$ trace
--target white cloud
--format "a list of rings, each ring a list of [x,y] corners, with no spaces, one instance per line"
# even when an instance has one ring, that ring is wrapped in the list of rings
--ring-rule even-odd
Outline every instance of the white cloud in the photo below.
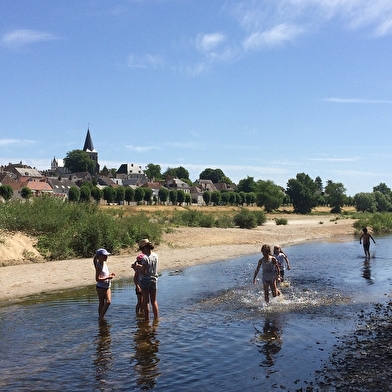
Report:
[[[323,157],[319,158],[312,158],[308,159],[311,161],[328,162],[356,162],[360,160],[360,158],[358,157],[345,157],[347,158],[341,157]]]
[[[0,139],[0,146],[20,145],[22,146],[29,145],[35,143],[35,142],[30,140],[24,139]]]
[[[267,31],[261,31],[255,32],[251,34],[244,40],[243,45],[244,49],[249,50],[257,50],[264,47],[270,46],[274,46],[281,43],[293,40],[298,36],[303,33],[304,30],[298,26],[283,23]]]
[[[200,34],[197,36],[196,43],[196,47],[199,51],[204,52],[210,52],[216,50],[226,39],[225,35],[219,32],[215,32],[217,33],[205,34]]]
[[[6,146],[16,144],[20,143],[19,142],[19,140],[15,139],[0,139],[0,146]]]
[[[161,148],[154,146],[139,146],[129,145],[125,145],[125,147],[129,150],[141,153],[143,153],[154,150],[161,150]]]
[[[130,54],[127,59],[127,65],[132,68],[157,68],[162,67],[164,66],[164,62],[161,56],[157,55],[148,54],[140,55]]]
[[[353,103],[368,104],[366,103],[375,104],[392,104],[392,100],[379,100],[359,99],[354,99],[342,98],[332,97],[330,98],[326,98],[325,100],[326,102],[339,103]]]
[[[18,29],[20,30],[15,30],[4,35],[2,38],[2,43],[8,46],[19,47],[34,43],[53,40],[58,38],[49,33],[34,30],[22,29]]]
[[[197,147],[194,143],[189,143],[171,142],[167,142],[166,145],[167,147],[180,148],[182,149],[183,148],[193,149]]]

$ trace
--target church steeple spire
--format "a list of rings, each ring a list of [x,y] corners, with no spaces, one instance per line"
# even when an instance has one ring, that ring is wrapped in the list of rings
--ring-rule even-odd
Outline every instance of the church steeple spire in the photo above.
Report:
[[[89,128],[89,126],[87,132],[87,133],[83,149],[83,151],[91,151],[91,152],[95,151],[94,148],[90,133]]]
[[[90,159],[94,161],[95,165],[94,166],[93,172],[90,174],[94,175],[97,175],[100,171],[100,167],[98,161],[98,153],[94,148],[92,141],[92,139],[90,134],[89,125],[88,128],[83,150],[85,152],[89,155]]]

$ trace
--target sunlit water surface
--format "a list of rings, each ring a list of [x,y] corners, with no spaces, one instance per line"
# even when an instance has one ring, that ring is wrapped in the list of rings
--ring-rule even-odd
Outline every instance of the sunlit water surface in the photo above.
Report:
[[[358,312],[368,308],[372,302],[382,302],[389,298],[391,291],[392,267],[391,236],[376,239],[378,244],[371,247],[372,258],[366,262],[357,239],[346,238],[339,242],[313,242],[285,248],[293,269],[286,272],[287,281],[281,287],[282,295],[265,306],[261,285],[252,285],[252,278],[259,254],[176,271],[165,271],[159,279],[158,297],[160,309],[160,322],[146,322],[135,316],[135,292],[131,281],[114,283],[112,305],[108,311],[106,323],[99,323],[97,317],[97,302],[94,284],[85,289],[32,298],[24,303],[0,308],[0,332],[2,337],[0,391],[130,391],[135,390],[202,391],[255,391],[279,389],[298,390],[314,382],[315,372],[328,358],[336,338],[354,329]]]

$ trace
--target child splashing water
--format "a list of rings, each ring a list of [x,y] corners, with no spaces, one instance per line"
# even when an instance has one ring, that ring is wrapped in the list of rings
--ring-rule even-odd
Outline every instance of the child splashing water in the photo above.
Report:
[[[270,246],[265,244],[261,249],[263,256],[258,262],[258,264],[254,273],[253,282],[256,285],[256,278],[258,274],[261,266],[262,268],[262,278],[264,293],[265,300],[268,305],[269,302],[269,290],[270,288],[273,296],[274,297],[281,294],[277,287],[277,281],[280,280],[280,271],[278,262],[275,257],[271,256],[271,250]]]

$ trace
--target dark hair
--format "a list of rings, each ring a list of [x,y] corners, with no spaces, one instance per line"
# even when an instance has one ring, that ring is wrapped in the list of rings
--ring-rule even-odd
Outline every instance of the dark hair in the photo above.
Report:
[[[268,254],[271,254],[271,249],[269,245],[265,244],[264,244],[261,249],[261,252],[264,254],[268,252]]]

